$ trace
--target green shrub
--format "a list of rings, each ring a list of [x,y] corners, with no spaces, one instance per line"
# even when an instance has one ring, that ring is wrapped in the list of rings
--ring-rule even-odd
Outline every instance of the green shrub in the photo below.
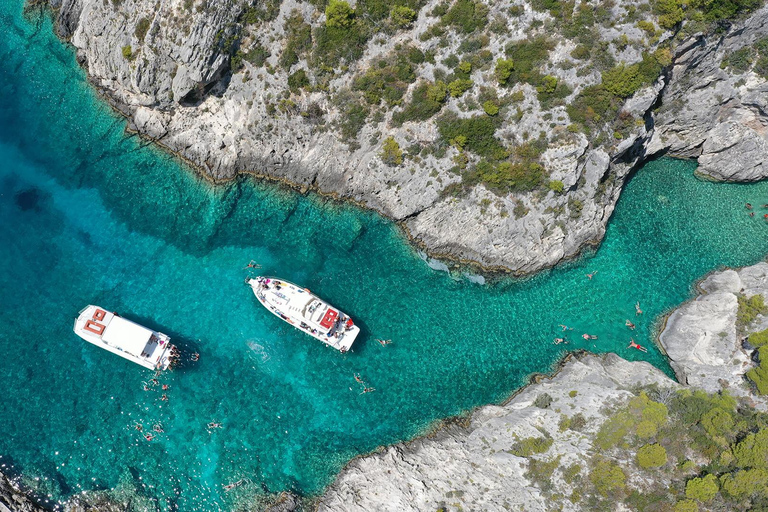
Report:
[[[284,26],[284,30],[286,34],[286,44],[280,58],[280,65],[287,70],[305,56],[312,47],[312,41],[311,26],[303,21],[305,20],[299,10],[294,10],[286,20]]]
[[[738,471],[732,474],[725,474],[720,477],[720,487],[725,494],[738,500],[757,495],[764,497],[768,496],[768,472],[763,469],[752,469]]]
[[[342,139],[348,142],[356,140],[359,133],[365,124],[368,113],[367,107],[355,101],[350,101],[341,105],[341,117],[342,121],[340,125]]]
[[[562,181],[558,180],[551,180],[548,184],[549,189],[558,194],[562,194],[564,191],[564,184]]]
[[[495,76],[499,83],[503,85],[507,84],[510,77],[514,69],[514,61],[510,59],[498,59],[494,72]]]
[[[563,478],[566,483],[570,484],[574,483],[581,473],[582,468],[580,464],[576,463],[566,468],[562,468]]]
[[[123,57],[128,60],[132,60],[135,56],[132,51],[132,47],[129,45],[127,45],[122,47],[121,52]]]
[[[553,442],[553,438],[543,437],[529,437],[516,442],[511,449],[511,454],[521,457],[529,457],[534,454],[538,454],[546,452],[549,449]]]
[[[578,392],[577,390],[571,390],[569,393],[569,397],[574,398],[577,396]]]
[[[326,27],[331,28],[342,28],[342,29],[351,27],[354,22],[355,12],[345,0],[330,0],[325,10],[326,20]]]
[[[300,69],[289,76],[287,80],[287,83],[290,89],[294,91],[307,86],[311,83],[304,69]]]
[[[590,473],[589,478],[599,493],[606,497],[618,494],[625,489],[626,476],[623,470],[617,465],[605,459],[599,459],[596,463]]]
[[[758,315],[764,315],[768,314],[768,309],[765,305],[763,295],[757,294],[748,299],[742,295],[738,295],[737,327],[743,328],[754,322]]]
[[[558,80],[556,77],[549,75],[543,77],[542,82],[537,88],[537,92],[541,94],[549,94],[554,93],[556,89],[558,84]]]
[[[759,366],[750,370],[746,374],[747,378],[756,385],[758,393],[763,395],[768,394],[768,345],[763,345],[758,350],[758,358]]]
[[[740,468],[753,468],[768,469],[768,428],[764,428],[755,433],[750,433],[740,442],[733,448],[733,454]]]
[[[684,19],[684,13],[681,0],[655,0],[653,3],[655,13],[658,15],[658,22],[661,27],[671,30]]]
[[[149,19],[142,17],[138,22],[135,28],[134,33],[138,40],[143,43],[146,35],[150,27],[151,23]]]
[[[642,439],[646,439],[654,437],[657,433],[658,429],[657,424],[652,421],[645,420],[638,423],[635,432],[638,438]]]
[[[367,28],[356,23],[345,28],[321,26],[314,31],[313,36],[315,43],[313,50],[313,68],[318,69],[325,67],[335,68],[343,59],[349,62],[357,60],[362,54],[370,35]]]
[[[603,85],[596,85],[584,88],[566,108],[570,118],[574,123],[578,123],[587,128],[593,127],[605,122],[609,121],[615,116],[618,109],[617,102],[614,95],[607,91]]]
[[[465,33],[468,34],[478,29],[484,28],[487,23],[488,8],[482,3],[478,1],[468,0],[456,0],[441,20],[444,24],[452,26]]]
[[[380,155],[385,164],[392,166],[397,166],[403,163],[403,153],[397,141],[392,136],[388,136],[384,141]]]
[[[469,75],[471,73],[472,69],[472,63],[467,61],[462,61],[458,64],[457,68],[457,72],[459,72],[465,75]]]
[[[440,80],[439,80],[432,84],[428,85],[426,94],[428,99],[433,102],[439,103],[443,103],[446,99],[448,95],[449,90],[447,84]]]
[[[441,110],[443,103],[430,99],[428,96],[429,83],[422,83],[415,88],[413,92],[411,101],[407,104],[403,110],[393,114],[393,122],[398,125],[410,121],[424,121],[430,118]]]
[[[515,191],[524,192],[534,190],[542,186],[546,181],[546,171],[538,162],[502,162],[495,164],[485,161],[480,161],[466,180],[468,184],[480,182],[485,184],[488,188],[496,192],[504,194]]]
[[[499,112],[499,107],[493,100],[488,100],[483,103],[483,108],[487,115],[492,116],[496,116]]]
[[[493,119],[486,116],[477,116],[469,118],[458,118],[453,112],[438,118],[437,123],[442,140],[448,142],[462,136],[466,138],[466,148],[478,155],[487,158],[498,160],[506,158],[507,152],[495,136],[496,123]]]
[[[413,9],[407,6],[400,5],[396,5],[391,8],[390,15],[391,20],[394,25],[401,28],[410,26],[417,17],[417,12]]]
[[[686,483],[685,492],[687,498],[702,502],[709,502],[717,495],[719,488],[717,478],[713,475],[709,474],[701,478],[693,478]]]
[[[463,95],[467,90],[471,89],[474,84],[472,80],[466,79],[456,79],[448,84],[448,89],[452,97],[459,97]]]
[[[636,26],[642,30],[650,37],[654,37],[656,34],[656,28],[652,21],[641,20],[636,23]]]
[[[674,512],[698,512],[698,504],[694,500],[687,499],[676,502],[674,509]]]
[[[737,72],[742,73],[748,71],[754,61],[756,54],[755,50],[751,46],[746,46],[731,53],[724,58],[722,62],[721,67],[730,69]]]
[[[753,69],[753,71],[764,78],[768,78],[768,53],[765,55],[763,55],[758,58]]]
[[[545,492],[551,492],[553,488],[552,479],[553,474],[560,464],[561,455],[549,461],[546,461],[538,459],[528,459],[528,468],[524,476],[540,489]]]
[[[538,36],[530,40],[513,43],[507,46],[505,50],[506,55],[514,62],[514,68],[509,79],[512,83],[523,82],[538,86],[543,78],[539,71],[541,66],[549,60],[549,53],[554,47],[554,42],[543,36]]]
[[[647,444],[638,449],[636,455],[636,459],[639,466],[644,469],[660,467],[667,463],[667,454],[665,448],[658,444]]]
[[[417,78],[407,52],[394,57],[390,56],[390,61],[380,61],[378,66],[370,68],[362,76],[358,76],[353,82],[353,89],[361,91],[369,104],[378,105],[383,98],[389,105],[396,105],[400,103],[409,85]]]

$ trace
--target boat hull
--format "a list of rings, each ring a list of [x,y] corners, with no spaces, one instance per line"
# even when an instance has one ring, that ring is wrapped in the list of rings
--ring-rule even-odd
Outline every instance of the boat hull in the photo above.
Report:
[[[350,350],[360,330],[348,315],[327,303],[306,289],[284,280],[270,277],[256,277],[247,281],[261,305],[282,320],[304,333],[342,352],[346,352]]]

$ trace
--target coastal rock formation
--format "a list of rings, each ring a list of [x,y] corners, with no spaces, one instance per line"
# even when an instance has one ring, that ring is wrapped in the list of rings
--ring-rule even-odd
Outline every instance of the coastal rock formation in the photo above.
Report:
[[[584,461],[591,447],[596,433],[606,418],[601,412],[604,407],[628,401],[634,395],[627,388],[654,384],[667,389],[678,385],[657,369],[644,362],[629,362],[613,354],[602,356],[588,355],[569,359],[554,377],[543,379],[525,389],[504,405],[482,407],[473,413],[466,426],[455,424],[438,430],[435,435],[390,447],[379,453],[353,460],[319,501],[318,511],[411,511],[436,510],[446,506],[451,509],[548,511],[551,505],[526,476],[528,458],[513,454],[517,442],[526,438],[546,436],[553,440],[546,458],[559,458],[558,473],[566,466],[580,463],[586,469]],[[573,489],[559,473],[552,479],[558,493],[569,496]],[[585,425],[578,430],[560,428],[564,418],[573,419],[579,415],[586,419]],[[579,506],[572,504],[564,510],[580,510]]]
[[[708,36],[698,34],[680,48],[670,73],[669,83],[661,98],[661,107],[656,113],[656,127],[648,152],[668,151],[673,154],[698,158],[698,172],[717,180],[734,181],[757,181],[768,177],[768,169],[763,162],[763,156],[768,148],[768,109],[766,73],[765,65],[768,61],[768,48],[765,44],[768,33],[768,17],[764,11],[760,11],[741,25],[723,33]]]
[[[249,6],[241,2],[49,0],[57,10],[59,35],[70,40],[92,81],[129,118],[134,129],[187,158],[215,180],[229,179],[241,172],[262,176],[358,202],[400,222],[413,238],[433,253],[527,274],[578,254],[585,244],[600,242],[627,174],[642,157],[654,123],[645,122],[664,82],[649,83],[626,104],[619,129],[606,125],[607,140],[596,142],[574,128],[565,108],[584,88],[599,83],[601,70],[615,61],[636,62],[657,43],[635,25],[640,18],[634,1],[602,11],[604,30],[591,17],[580,30],[574,23],[573,40],[552,32],[559,24],[556,14],[509,2],[471,3],[486,25],[468,34],[463,21],[451,23],[447,3],[436,0],[420,3],[414,21],[396,30],[386,19],[371,29],[383,32],[368,39],[360,55],[323,65],[325,56],[301,48],[300,33],[321,45],[327,18],[313,4],[291,0]],[[452,112],[460,119],[499,119],[495,137],[510,159],[477,183],[468,178],[488,157],[470,136],[462,142],[446,140],[435,117],[407,119],[407,107],[425,84],[443,84],[456,75],[459,91],[443,92],[442,117]],[[368,113],[363,122],[352,126],[361,96],[359,80],[405,51],[413,51],[413,73],[389,105],[359,103]],[[495,61],[520,42],[547,49],[533,74],[513,87],[500,86],[494,67]],[[605,63],[594,65],[591,57],[575,53],[585,32]],[[394,164],[382,157],[383,142],[391,137],[404,151]],[[302,87],[287,86],[293,76]],[[450,74],[456,65],[469,65]]]
[[[572,496],[581,477],[565,474],[568,469],[577,467],[585,472],[596,449],[595,444],[600,428],[609,418],[610,409],[624,406],[635,394],[630,389],[658,385],[660,401],[666,402],[664,389],[681,389],[680,385],[646,362],[627,362],[614,354],[570,357],[554,377],[539,379],[501,406],[486,406],[477,410],[463,423],[452,423],[423,438],[386,448],[379,452],[353,460],[319,501],[318,511],[411,511],[445,509],[517,510],[542,511],[551,510],[551,496]],[[737,294],[768,296],[768,262],[737,270],[728,270],[711,275],[700,284],[703,294],[672,312],[661,338],[661,344],[667,350],[679,381],[684,385],[714,393],[724,390],[765,411],[767,402],[746,384],[744,375],[754,364],[742,345],[743,333],[736,329]],[[551,463],[551,487],[545,496],[541,483],[532,481],[531,460],[540,460]],[[550,439],[545,456],[521,452],[520,442],[532,438]],[[584,503],[563,500],[556,505],[564,510],[583,510]],[[760,315],[749,330],[755,332],[768,327],[768,318]],[[640,489],[649,484],[640,477],[630,477]],[[580,429],[574,429],[574,420],[580,415],[586,420]],[[662,488],[669,483],[656,481]]]
[[[0,472],[0,512],[45,512],[45,509],[38,506],[21,490],[16,487],[4,474]]]
[[[762,263],[737,270],[728,270],[708,276],[700,285],[702,294],[674,311],[668,318],[665,329],[660,336],[660,342],[670,359],[670,363],[681,383],[714,393],[726,387],[733,396],[749,397],[757,409],[768,410],[768,401],[763,397],[755,396],[743,375],[754,365],[751,356],[752,351],[744,348],[745,338],[741,328],[737,327],[738,296],[751,297],[758,294],[768,298],[768,263]],[[759,331],[768,328],[768,319],[762,317],[750,330]]]

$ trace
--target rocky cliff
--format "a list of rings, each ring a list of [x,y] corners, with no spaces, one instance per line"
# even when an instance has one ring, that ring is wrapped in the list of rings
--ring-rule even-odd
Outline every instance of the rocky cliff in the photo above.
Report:
[[[264,2],[181,0],[49,0],[57,15],[57,31],[72,43],[90,78],[131,121],[136,130],[185,157],[213,179],[229,179],[240,173],[259,175],[359,202],[396,220],[430,252],[523,273],[535,271],[577,254],[585,244],[600,242],[629,170],[649,155],[666,151],[701,156],[703,173],[730,179],[755,179],[761,165],[725,166],[730,151],[744,161],[750,149],[763,147],[760,95],[766,81],[757,73],[719,67],[731,50],[764,36],[764,9],[743,22],[721,24],[718,36],[688,33],[661,20],[656,9],[643,2],[579,1],[559,8],[555,2],[402,0],[396,9],[375,0],[360,0],[329,11],[325,1],[271,0]]]

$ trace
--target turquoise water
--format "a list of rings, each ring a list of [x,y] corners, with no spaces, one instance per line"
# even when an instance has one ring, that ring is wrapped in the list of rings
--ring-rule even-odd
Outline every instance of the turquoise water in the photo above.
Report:
[[[505,397],[533,372],[549,370],[567,348],[617,352],[627,359],[643,359],[667,370],[665,359],[652,344],[659,316],[688,298],[694,281],[717,267],[750,264],[768,253],[768,227],[761,213],[750,219],[742,205],[768,203],[768,184],[720,185],[695,180],[693,163],[666,159],[645,165],[626,188],[601,248],[592,256],[524,281],[504,281],[487,287],[429,268],[407,244],[396,227],[372,213],[248,181],[212,188],[170,157],[124,134],[124,124],[93,94],[71,53],[54,38],[47,20],[24,21],[19,0],[5,1],[0,7],[0,175],[0,378],[4,391],[0,419],[0,463],[24,473],[27,482],[55,500],[83,490],[134,485],[165,509],[194,510],[228,509],[256,494],[290,489],[303,493],[319,492],[351,456],[415,435],[435,420]],[[152,373],[81,341],[71,331],[74,315],[91,302],[169,334],[185,351],[200,351],[200,361],[163,375],[160,382],[169,386],[167,403],[156,386],[143,390]],[[259,306],[244,281],[247,261],[258,261],[266,272],[304,285],[352,315],[364,329],[352,352],[342,355],[284,324]],[[161,423],[165,432],[149,443],[133,428],[138,421],[146,429]],[[574,327],[568,347],[552,345],[562,322]],[[359,373],[376,392],[361,395],[353,374]],[[650,349],[647,354],[626,349],[630,335]],[[229,494],[222,485],[245,478],[247,483]],[[224,428],[209,432],[206,423],[219,420]],[[373,338],[392,338],[393,344],[383,348]],[[638,324],[634,334],[624,326],[625,318]],[[599,336],[588,343],[579,337],[585,332]],[[639,301],[645,314],[635,316],[634,302]]]

